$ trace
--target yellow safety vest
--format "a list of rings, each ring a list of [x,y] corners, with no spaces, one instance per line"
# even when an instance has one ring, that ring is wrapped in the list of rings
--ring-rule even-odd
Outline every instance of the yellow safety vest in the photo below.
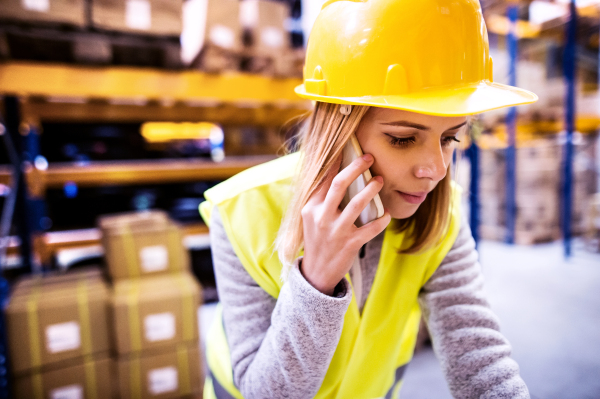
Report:
[[[441,263],[456,239],[459,228],[460,189],[454,185],[449,231],[435,247],[416,254],[398,254],[406,233],[398,233],[389,228],[385,232],[379,264],[371,290],[361,315],[354,296],[345,316],[342,334],[328,370],[316,398],[360,398],[371,399],[395,395],[400,388],[403,371],[413,354],[421,314],[417,299],[420,290]],[[209,224],[211,210],[217,205],[227,235],[236,254],[251,277],[270,295],[277,299],[282,285],[280,275],[282,266],[274,249],[274,242],[291,193],[291,183],[301,157],[296,153],[249,169],[216,186],[205,193],[206,200],[199,209],[203,218]],[[204,399],[243,398],[233,383],[231,359],[219,309],[208,335],[206,347],[210,374],[206,381]]]

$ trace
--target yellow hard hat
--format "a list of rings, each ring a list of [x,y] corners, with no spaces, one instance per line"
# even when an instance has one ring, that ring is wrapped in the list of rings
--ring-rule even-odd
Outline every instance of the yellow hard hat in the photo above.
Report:
[[[529,91],[493,82],[493,66],[489,51],[487,31],[478,0],[329,0],[324,5],[315,23],[308,42],[304,73],[304,83],[294,89],[300,97],[330,103],[366,105],[406,110],[424,114],[444,116],[465,116],[504,107],[537,102],[537,96]]]

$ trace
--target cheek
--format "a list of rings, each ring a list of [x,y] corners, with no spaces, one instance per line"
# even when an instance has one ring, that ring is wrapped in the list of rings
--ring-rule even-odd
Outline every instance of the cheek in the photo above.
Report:
[[[410,178],[411,172],[417,162],[411,151],[401,151],[391,148],[379,151],[379,155],[375,155],[375,162],[371,169],[374,175],[381,175],[384,179],[384,184],[392,184],[399,181],[405,181]]]
[[[454,153],[454,149],[452,148],[448,148],[443,151],[444,163],[446,166],[446,167],[450,165],[452,162],[453,155]]]

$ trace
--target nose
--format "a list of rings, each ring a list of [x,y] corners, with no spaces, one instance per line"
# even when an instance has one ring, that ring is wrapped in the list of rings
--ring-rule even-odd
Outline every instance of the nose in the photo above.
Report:
[[[436,145],[431,145],[421,154],[422,156],[418,163],[415,166],[414,174],[417,178],[424,179],[429,179],[436,182],[441,181],[446,175],[448,166],[444,157],[444,154],[439,143]]]

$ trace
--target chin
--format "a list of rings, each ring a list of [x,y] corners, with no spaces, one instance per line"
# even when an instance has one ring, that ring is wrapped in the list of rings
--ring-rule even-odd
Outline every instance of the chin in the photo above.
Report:
[[[408,204],[404,203],[404,204],[397,203],[390,204],[383,202],[384,207],[389,211],[392,218],[395,219],[405,219],[410,217],[414,215],[418,209],[419,205]]]

